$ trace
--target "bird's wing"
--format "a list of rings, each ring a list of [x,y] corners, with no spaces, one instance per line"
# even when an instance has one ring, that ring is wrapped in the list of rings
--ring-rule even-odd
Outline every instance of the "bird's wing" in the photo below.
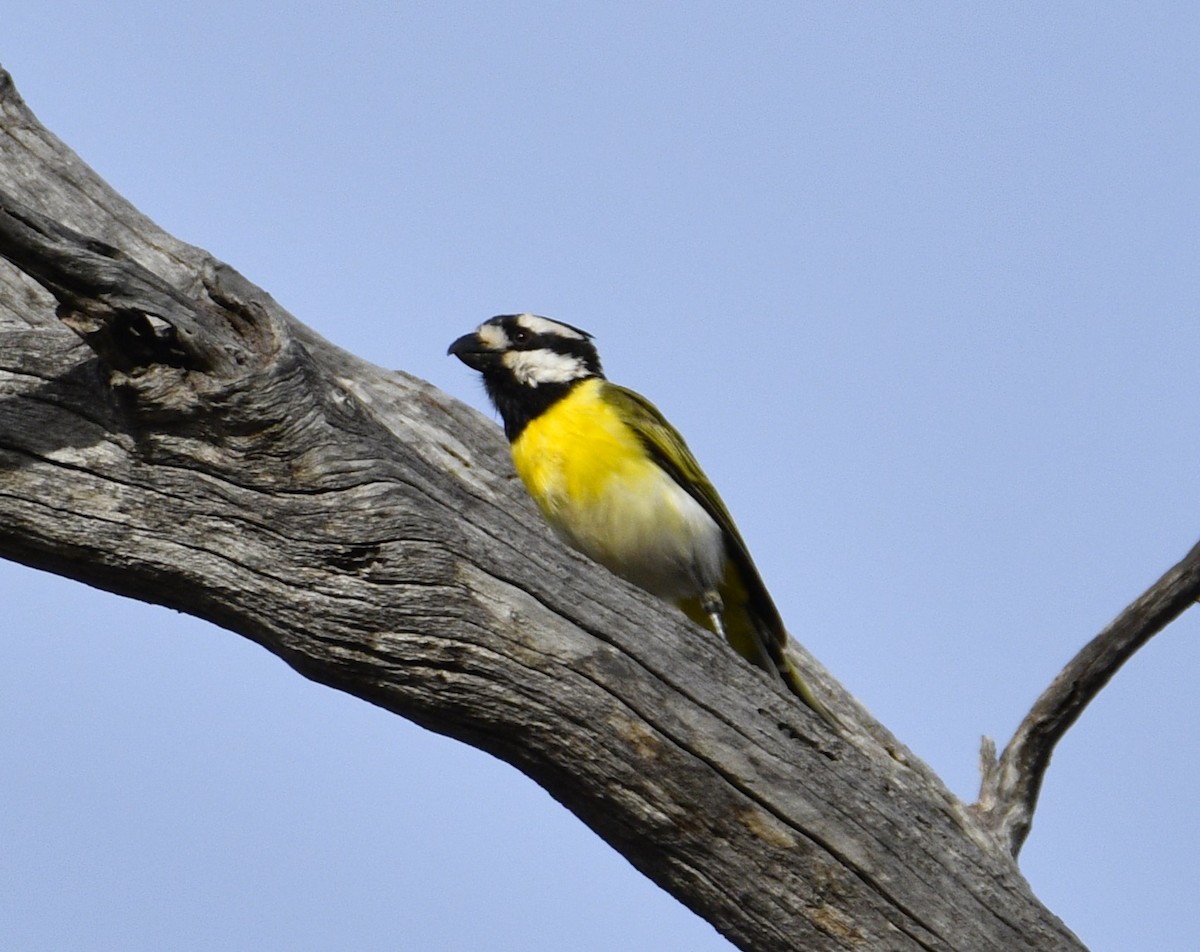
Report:
[[[681,487],[697,500],[721,528],[730,558],[736,566],[747,600],[743,608],[747,612],[758,651],[765,651],[788,687],[809,707],[837,731],[841,722],[815,695],[786,653],[787,633],[780,616],[726,507],[679,434],[666,420],[653,404],[637,393],[606,381],[604,396],[638,435],[653,458]]]
[[[687,492],[699,503],[720,527],[726,540],[729,555],[738,567],[753,609],[780,647],[786,642],[786,632],[778,612],[755,566],[747,548],[727,508],[680,435],[655,406],[638,393],[606,381],[604,398],[617,408],[621,416],[637,434],[655,461]]]

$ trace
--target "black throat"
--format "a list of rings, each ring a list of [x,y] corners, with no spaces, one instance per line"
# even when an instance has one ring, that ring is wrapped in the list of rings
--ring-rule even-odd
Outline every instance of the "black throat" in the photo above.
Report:
[[[544,383],[535,387],[518,384],[508,372],[484,372],[483,379],[487,394],[503,420],[505,434],[510,443],[515,441],[530,422],[545,412],[562,399],[576,386],[589,378],[583,377],[560,383]]]

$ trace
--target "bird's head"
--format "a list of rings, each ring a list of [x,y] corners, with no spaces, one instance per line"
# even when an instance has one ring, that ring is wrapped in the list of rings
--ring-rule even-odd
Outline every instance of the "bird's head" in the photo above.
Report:
[[[546,385],[567,383],[588,377],[601,376],[600,362],[590,334],[573,326],[529,313],[494,316],[474,331],[459,338],[450,345],[448,352],[483,374],[486,380],[499,378],[521,387],[534,388]]]
[[[459,338],[450,345],[448,352],[481,373],[488,395],[503,417],[509,438],[513,440],[527,422],[559,398],[576,383],[584,379],[603,376],[599,358],[590,334],[570,325],[528,313],[496,316],[485,322],[474,331]]]

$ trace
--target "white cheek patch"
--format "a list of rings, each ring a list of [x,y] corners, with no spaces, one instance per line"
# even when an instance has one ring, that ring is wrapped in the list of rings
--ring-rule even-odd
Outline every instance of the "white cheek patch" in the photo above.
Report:
[[[584,336],[574,329],[549,319],[528,313],[518,315],[517,324],[536,335],[548,334],[568,339],[583,340]]]
[[[478,328],[477,335],[481,343],[490,350],[500,351],[505,349],[510,345],[504,330],[498,325],[486,323]]]
[[[542,384],[564,383],[587,376],[587,371],[579,358],[545,349],[530,351],[511,351],[503,355],[502,361],[505,367],[509,369],[517,383],[524,386],[536,387]]]

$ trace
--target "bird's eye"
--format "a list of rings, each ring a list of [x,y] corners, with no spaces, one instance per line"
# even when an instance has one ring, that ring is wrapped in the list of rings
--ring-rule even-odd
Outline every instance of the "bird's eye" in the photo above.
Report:
[[[512,344],[519,346],[526,344],[531,340],[532,336],[531,332],[525,328],[517,327],[512,330],[510,337]]]

